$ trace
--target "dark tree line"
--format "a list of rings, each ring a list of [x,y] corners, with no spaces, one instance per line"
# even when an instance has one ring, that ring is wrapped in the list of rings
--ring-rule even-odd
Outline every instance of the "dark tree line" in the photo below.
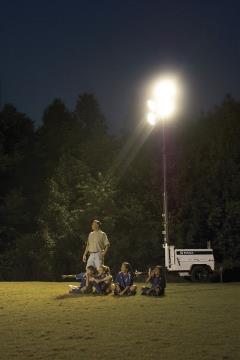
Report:
[[[106,121],[95,97],[90,94],[83,94],[78,97],[74,111],[69,111],[61,100],[54,100],[44,112],[42,125],[35,129],[33,121],[10,105],[5,105],[0,113],[0,279],[57,279],[61,273],[75,272],[84,268],[81,259],[91,219],[100,218],[111,241],[111,250],[107,262],[115,271],[120,262],[127,259],[136,268],[144,269],[149,265],[162,261],[162,189],[161,128],[154,129],[151,133],[146,125],[128,134],[114,136],[109,134]],[[227,96],[221,105],[208,114],[183,122],[174,127],[170,125],[167,130],[168,177],[170,239],[178,247],[206,247],[207,241],[211,240],[217,262],[232,266],[238,264],[240,254],[240,103]]]

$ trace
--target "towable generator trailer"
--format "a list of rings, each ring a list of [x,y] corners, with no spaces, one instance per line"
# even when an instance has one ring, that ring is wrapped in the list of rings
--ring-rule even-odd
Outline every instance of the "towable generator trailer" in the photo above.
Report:
[[[182,277],[190,277],[192,281],[197,282],[208,281],[210,275],[214,270],[214,262],[213,251],[211,248],[201,249],[176,249],[175,246],[169,245],[166,242],[163,246],[165,250],[165,266],[168,271],[178,273]]]

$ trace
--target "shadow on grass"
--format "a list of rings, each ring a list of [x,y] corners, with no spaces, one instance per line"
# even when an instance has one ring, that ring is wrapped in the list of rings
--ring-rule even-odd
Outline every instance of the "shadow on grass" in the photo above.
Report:
[[[137,294],[134,296],[118,296],[111,294],[106,295],[92,294],[76,294],[66,293],[57,296],[53,299],[58,300],[68,299],[79,298],[102,298],[102,299],[106,298],[117,299],[127,299],[131,298],[132,299],[142,297],[140,298],[162,299],[166,297],[166,293],[165,295],[157,296],[142,296],[141,294]]]
[[[92,298],[90,297],[97,298],[106,298],[125,299],[129,299],[130,297],[128,296],[115,296],[111,294],[106,295],[92,294],[82,294],[67,293],[63,294],[60,294],[53,299],[58,300],[68,299],[79,298]],[[168,295],[187,293],[191,293],[192,291],[192,287],[190,286],[183,289],[183,288],[184,287],[180,286],[176,289],[168,289],[171,291],[168,291]],[[213,287],[195,288],[195,292],[206,292],[217,291],[221,291],[221,286],[217,287]],[[166,295],[166,292],[164,296],[147,296],[147,298],[165,298],[167,294]],[[142,297],[141,294],[137,294],[136,293],[136,297]],[[131,298],[134,298],[135,296],[132,296]],[[146,296],[143,297],[146,298]]]
[[[54,299],[57,300],[67,299],[74,298],[92,297],[96,297],[98,295],[90,294],[75,294],[65,293],[67,294],[62,294],[55,297]]]

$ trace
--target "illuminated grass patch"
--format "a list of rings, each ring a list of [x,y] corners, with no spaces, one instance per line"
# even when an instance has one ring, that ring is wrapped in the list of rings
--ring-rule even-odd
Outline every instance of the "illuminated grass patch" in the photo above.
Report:
[[[231,284],[168,284],[166,296],[159,298],[151,298],[138,295],[134,297],[116,298],[109,296],[67,296],[68,288],[66,283],[18,282],[1,282],[0,287],[0,327],[1,339],[0,360],[16,359],[20,360],[31,359],[144,359],[184,359],[195,360],[214,359],[235,360],[240,356],[239,340],[239,311],[240,285],[235,283]]]

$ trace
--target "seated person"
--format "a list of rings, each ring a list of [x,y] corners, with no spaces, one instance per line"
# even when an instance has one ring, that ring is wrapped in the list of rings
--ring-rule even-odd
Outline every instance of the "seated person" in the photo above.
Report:
[[[150,267],[148,277],[146,280],[147,284],[149,282],[151,286],[151,287],[144,286],[142,289],[141,293],[142,295],[146,295],[157,296],[164,295],[164,293],[166,285],[166,281],[164,272],[162,267],[158,265],[152,270]]]
[[[121,296],[126,295],[135,295],[137,290],[137,286],[133,284],[133,274],[131,270],[131,265],[127,262],[123,262],[121,266],[121,271],[117,274],[116,278],[115,283],[113,283],[111,287],[114,294],[115,295]]]
[[[104,265],[100,266],[98,270],[98,274],[94,277],[90,279],[89,279],[93,286],[93,292],[100,295],[106,295],[110,293],[111,291],[112,276],[111,276],[109,267],[108,267]]]
[[[89,280],[92,277],[96,275],[96,269],[92,266],[88,266],[86,270],[86,273],[82,273],[75,275],[62,275],[62,278],[66,279],[67,278],[75,278],[78,282],[79,280],[80,284],[79,286],[73,285],[69,285],[70,288],[69,293],[78,293],[82,294],[87,293],[91,293],[92,289],[92,285]]]

